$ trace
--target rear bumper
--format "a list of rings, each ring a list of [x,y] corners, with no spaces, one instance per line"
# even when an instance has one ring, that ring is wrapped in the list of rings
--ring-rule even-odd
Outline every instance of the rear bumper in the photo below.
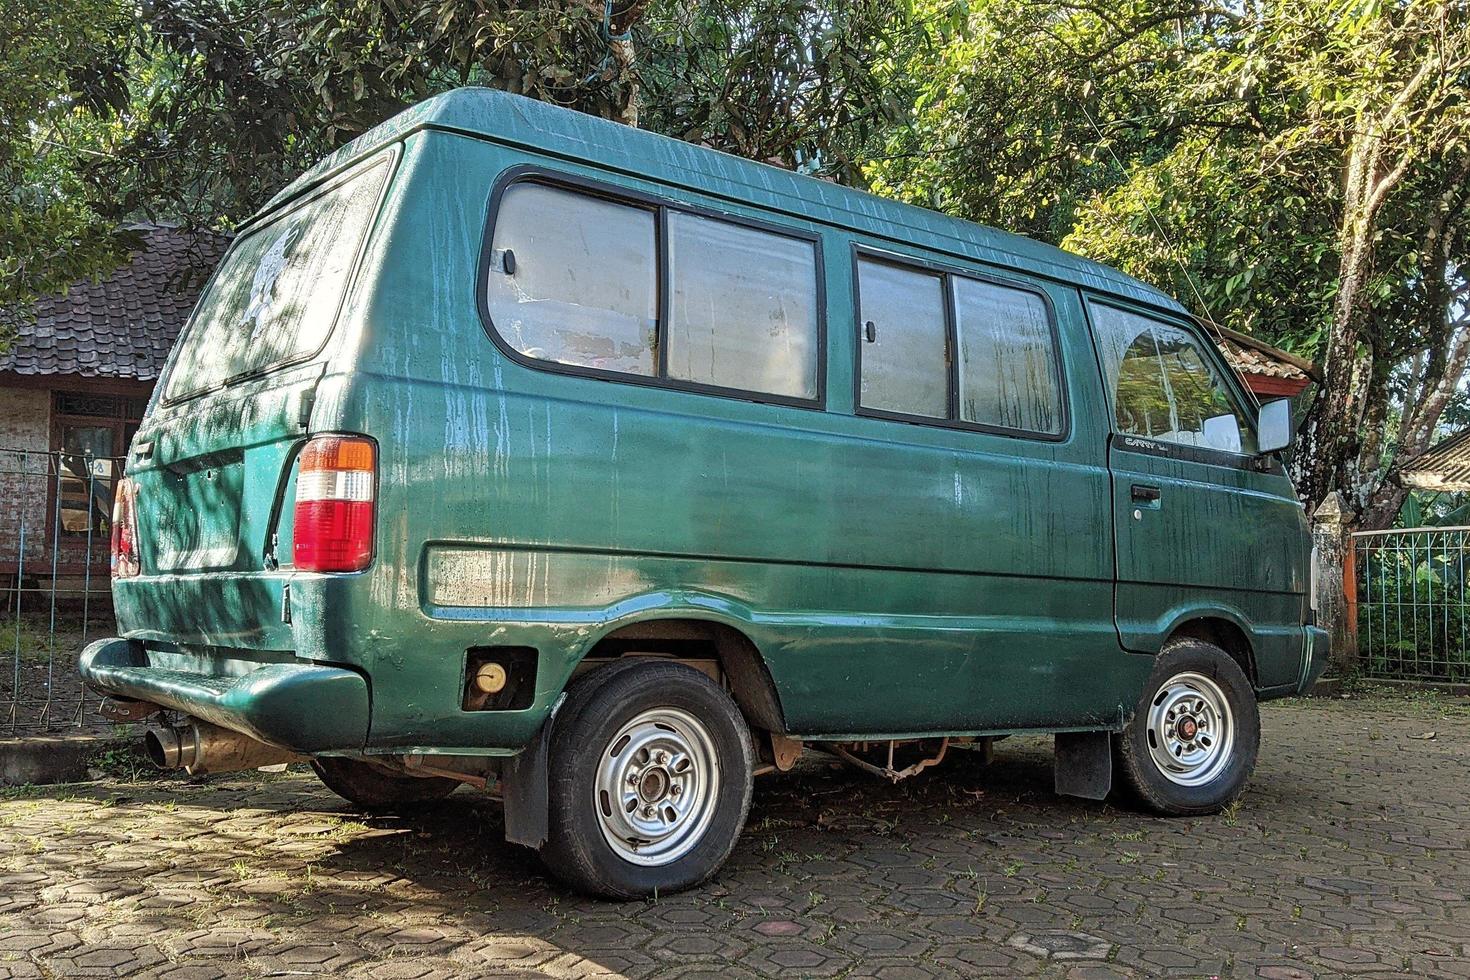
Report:
[[[1330,662],[1330,638],[1326,630],[1316,626],[1305,626],[1302,673],[1297,690],[1299,694],[1309,693]]]
[[[137,641],[111,637],[89,644],[80,656],[79,669],[88,685],[108,695],[151,702],[300,753],[360,750],[368,733],[370,702],[366,678],[350,670],[307,663],[269,663],[240,676],[220,676],[191,672],[154,663],[145,647]]]

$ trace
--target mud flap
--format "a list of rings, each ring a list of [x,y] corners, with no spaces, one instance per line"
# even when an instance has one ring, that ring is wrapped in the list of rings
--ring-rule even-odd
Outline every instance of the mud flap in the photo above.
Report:
[[[1102,801],[1111,789],[1112,769],[1111,736],[1107,731],[1089,732],[1059,733],[1055,735],[1054,787],[1057,794]]]
[[[527,746],[518,754],[507,760],[502,772],[505,836],[507,841],[539,850],[549,837],[548,751],[556,713],[565,699],[564,693],[554,707],[550,715]]]

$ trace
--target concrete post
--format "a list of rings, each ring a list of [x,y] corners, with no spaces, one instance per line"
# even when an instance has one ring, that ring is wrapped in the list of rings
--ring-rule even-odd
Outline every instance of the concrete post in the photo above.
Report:
[[[1314,585],[1317,604],[1317,622],[1330,634],[1332,661],[1338,674],[1350,673],[1356,669],[1358,661],[1356,629],[1347,599],[1345,585],[1349,541],[1342,498],[1338,492],[1332,491],[1313,514],[1313,536],[1315,548]]]

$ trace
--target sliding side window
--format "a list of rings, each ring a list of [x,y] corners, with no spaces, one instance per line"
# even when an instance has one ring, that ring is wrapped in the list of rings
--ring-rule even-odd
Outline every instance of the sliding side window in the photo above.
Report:
[[[511,185],[502,198],[496,222],[487,284],[488,314],[505,341],[525,356],[581,367],[649,376],[656,374],[657,294],[656,212],[538,183],[522,182]]]
[[[888,413],[946,419],[949,414],[947,355],[947,330],[943,281],[941,276],[862,257],[858,262],[861,360],[861,407]]]
[[[1055,339],[1044,300],[1037,293],[959,276],[952,277],[959,351],[959,398],[960,420],[987,426],[1054,435],[1061,432],[1063,417]]]
[[[954,273],[896,264],[888,259],[858,257],[860,408],[869,413],[920,420],[931,419],[964,427],[1058,436],[1064,431],[1065,416],[1058,351],[1049,306],[1038,292]]]
[[[525,179],[510,185],[503,194],[495,220],[486,287],[489,319],[504,341],[525,356],[571,366],[658,379],[671,387],[712,388],[800,401],[819,400],[821,349],[818,246],[815,240],[795,233],[787,235],[687,212],[655,201],[629,202]]]
[[[681,212],[669,213],[669,278],[672,292],[668,338],[668,375],[675,380],[810,400],[817,396],[818,337],[816,252],[814,242]]]

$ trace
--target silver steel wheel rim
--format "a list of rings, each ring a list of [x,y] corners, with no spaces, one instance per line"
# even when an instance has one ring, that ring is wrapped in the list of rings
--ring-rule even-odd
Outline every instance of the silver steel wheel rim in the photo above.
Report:
[[[623,726],[603,748],[596,772],[593,804],[604,839],[621,859],[643,866],[663,866],[679,860],[699,843],[714,815],[721,777],[714,740],[705,724],[685,711],[659,707],[640,714]]]
[[[1200,786],[1214,779],[1231,761],[1235,732],[1234,720],[1225,691],[1212,679],[1196,672],[1184,672],[1172,677],[1159,690],[1150,706],[1146,733],[1151,757],[1158,770],[1171,781],[1182,786]]]

